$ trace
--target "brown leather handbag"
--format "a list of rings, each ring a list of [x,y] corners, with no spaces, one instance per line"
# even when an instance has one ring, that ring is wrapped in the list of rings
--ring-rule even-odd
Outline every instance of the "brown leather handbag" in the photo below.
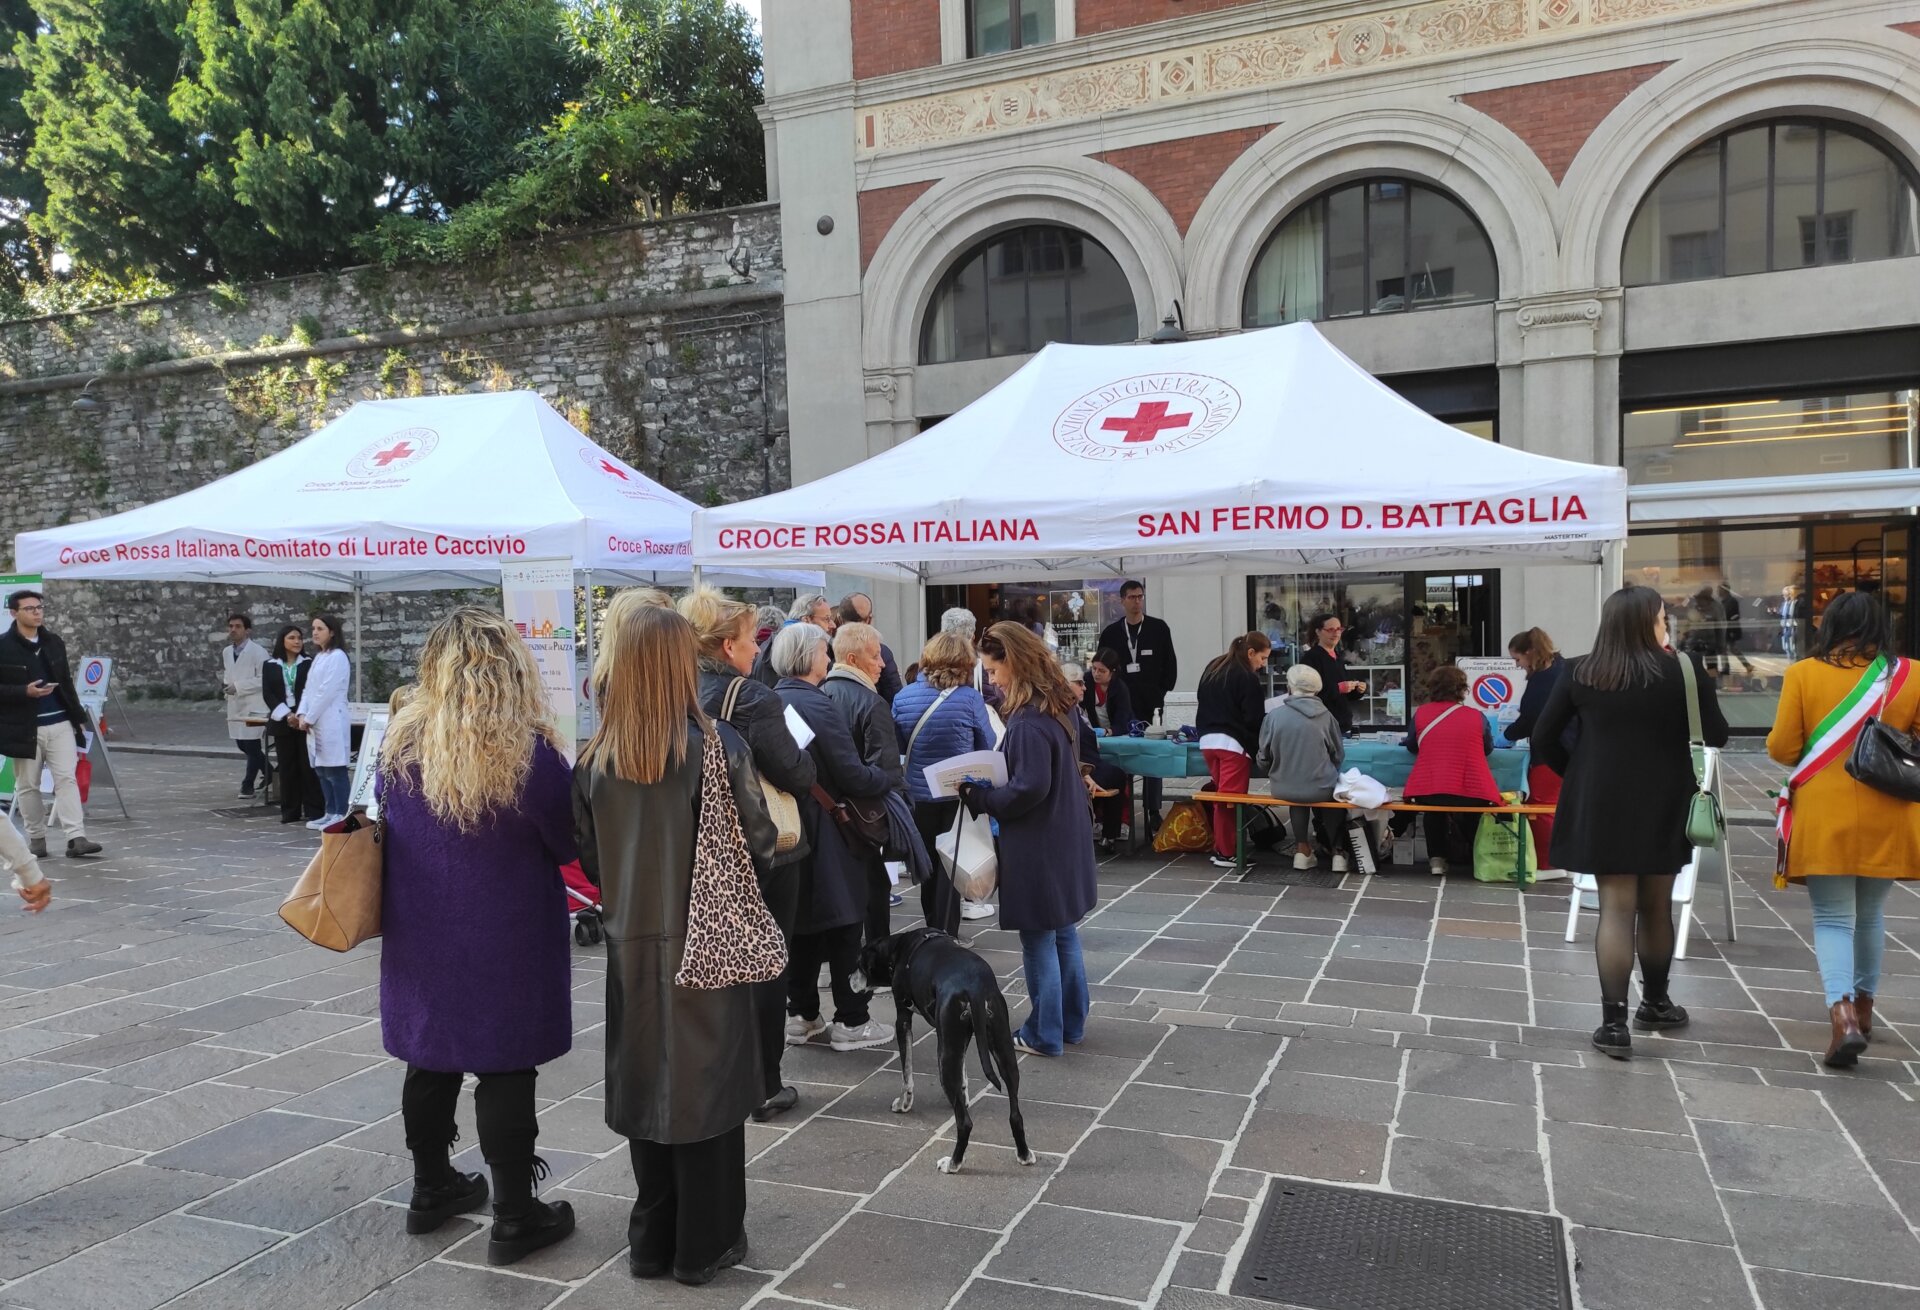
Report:
[[[673,979],[676,986],[706,990],[777,979],[786,971],[788,956],[783,936],[762,896],[736,805],[723,746],[716,730],[703,733],[702,779],[686,931],[681,964]]]
[[[321,832],[321,846],[280,908],[280,917],[309,942],[341,953],[381,934],[381,907],[385,834],[383,824],[357,812]]]

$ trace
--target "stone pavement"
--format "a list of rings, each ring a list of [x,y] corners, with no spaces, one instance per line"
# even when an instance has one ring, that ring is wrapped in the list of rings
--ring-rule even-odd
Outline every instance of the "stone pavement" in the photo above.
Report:
[[[554,1168],[545,1194],[574,1202],[579,1234],[507,1272],[487,1269],[478,1221],[411,1239],[401,1227],[409,1170],[397,1117],[400,1069],[381,1052],[374,948],[339,957],[301,943],[273,915],[312,838],[261,817],[225,817],[235,768],[214,760],[121,756],[133,820],[94,824],[109,857],[84,864],[54,860],[55,909],[0,920],[0,1304],[41,1310],[478,1308],[811,1305],[863,1310],[1093,1310],[1118,1303],[1214,1310],[1261,1305],[1224,1295],[1270,1179],[1297,1177],[1550,1213],[1566,1220],[1579,1306],[1920,1310],[1920,953],[1920,895],[1903,886],[1892,901],[1881,1038],[1856,1073],[1828,1073],[1812,1055],[1825,1041],[1803,893],[1771,890],[1762,828],[1735,828],[1742,938],[1730,946],[1695,935],[1675,988],[1696,1022],[1672,1039],[1639,1038],[1636,1061],[1617,1065],[1584,1049],[1597,1010],[1588,941],[1563,943],[1564,889],[1531,893],[1406,873],[1336,888],[1239,886],[1199,861],[1121,860],[1102,869],[1103,903],[1083,931],[1098,1002],[1085,1046],[1058,1060],[1023,1059],[1023,1101],[1037,1166],[1014,1162],[999,1097],[983,1093],[965,1174],[938,1175],[949,1116],[925,1079],[912,1115],[888,1112],[899,1083],[889,1052],[792,1051],[803,1107],[778,1126],[749,1125],[751,1258],[703,1292],[630,1279],[621,1250],[633,1184],[623,1145],[601,1121],[603,951],[576,951],[576,1051],[541,1071],[542,1149]],[[989,929],[973,940],[1004,977],[1018,973],[1016,939]]]

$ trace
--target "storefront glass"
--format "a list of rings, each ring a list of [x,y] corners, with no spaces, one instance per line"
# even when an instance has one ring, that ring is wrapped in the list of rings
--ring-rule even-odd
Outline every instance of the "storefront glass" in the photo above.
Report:
[[[1085,663],[1095,655],[1099,631],[1124,615],[1120,599],[1121,579],[1102,579],[994,583],[965,586],[937,586],[929,589],[928,624],[937,632],[940,616],[948,608],[965,608],[974,613],[982,633],[995,622],[1012,621],[1024,624],[1055,648],[1063,660]],[[1149,612],[1153,612],[1152,597],[1149,592]]]
[[[1622,418],[1623,463],[1635,484],[1836,473],[1913,467],[1920,434],[1920,390],[1906,389],[1786,399],[1760,397],[1708,404],[1654,407],[1628,411]]]

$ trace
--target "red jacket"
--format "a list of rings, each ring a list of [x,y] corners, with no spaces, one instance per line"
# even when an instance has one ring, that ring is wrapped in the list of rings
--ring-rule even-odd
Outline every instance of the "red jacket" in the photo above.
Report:
[[[1456,796],[1483,800],[1497,804],[1502,799],[1486,758],[1493,744],[1486,718],[1469,705],[1453,703],[1431,702],[1417,708],[1406,744],[1417,756],[1404,790],[1405,797]]]

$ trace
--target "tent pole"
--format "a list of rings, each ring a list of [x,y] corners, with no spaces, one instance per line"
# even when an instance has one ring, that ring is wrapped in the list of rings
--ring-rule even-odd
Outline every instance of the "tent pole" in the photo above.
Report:
[[[926,572],[924,566],[917,570],[917,597],[918,630],[915,640],[916,644],[924,645],[929,633],[929,618],[928,605],[929,593]]]
[[[595,623],[592,569],[582,570],[584,585],[585,613],[584,625],[586,674],[586,698],[590,713],[598,715],[593,692],[593,671],[595,656]]]
[[[691,587],[698,590],[702,585],[703,572],[702,566],[696,563],[692,566],[691,573]]]
[[[363,574],[354,573],[352,584],[353,618],[353,641],[357,643],[361,641],[363,632],[362,621]],[[362,659],[354,662],[354,701],[364,701],[364,674],[365,656],[363,651]]]

